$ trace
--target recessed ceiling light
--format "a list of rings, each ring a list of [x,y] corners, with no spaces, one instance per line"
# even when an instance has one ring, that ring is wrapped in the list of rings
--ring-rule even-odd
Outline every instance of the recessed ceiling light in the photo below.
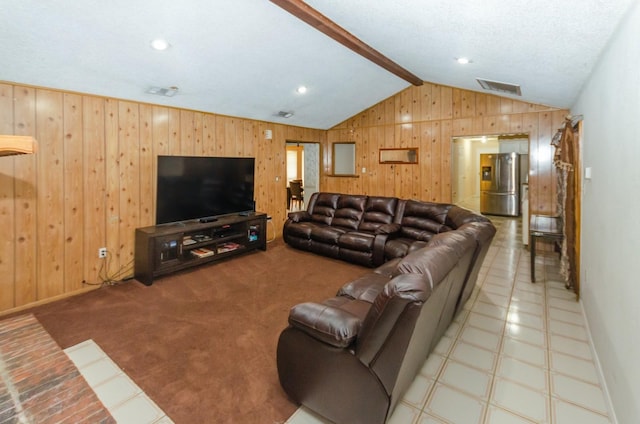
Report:
[[[152,48],[153,48],[160,51],[165,50],[171,45],[165,40],[163,39],[153,39],[151,43]]]
[[[465,57],[459,57],[461,58],[456,58],[456,61],[460,64],[467,64],[471,63],[471,60]]]
[[[296,91],[298,92],[296,93],[303,94],[307,92],[307,87],[305,86],[299,86]]]

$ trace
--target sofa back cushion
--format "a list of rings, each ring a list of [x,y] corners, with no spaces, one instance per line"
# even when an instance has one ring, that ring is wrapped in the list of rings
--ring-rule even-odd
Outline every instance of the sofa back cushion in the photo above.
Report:
[[[396,393],[398,378],[402,380],[400,389],[406,388],[415,374],[416,369],[422,365],[432,346],[442,313],[447,303],[450,290],[454,281],[464,277],[464,270],[458,268],[468,266],[468,261],[464,264],[458,264],[459,255],[466,251],[466,257],[471,254],[475,245],[475,241],[463,236],[454,238],[449,242],[422,249],[407,256],[400,262],[411,262],[417,272],[405,272],[391,279],[377,297],[364,320],[356,342],[356,356],[375,373],[388,391]]]
[[[313,197],[310,202],[308,211],[310,215],[310,220],[314,222],[322,223],[330,225],[334,215],[340,195],[332,193],[314,193]]]
[[[472,237],[477,241],[477,248],[467,275],[458,304],[456,308],[456,313],[461,310],[473,291],[480,269],[496,232],[495,226],[488,220],[485,222],[480,221],[474,222],[469,222],[461,226],[459,231]]]
[[[490,220],[484,216],[473,212],[473,211],[460,207],[456,205],[452,205],[449,210],[447,214],[445,224],[450,227],[455,229],[460,227],[465,224],[473,222],[490,222]]]
[[[363,216],[358,229],[360,231],[369,232],[374,233],[378,227],[384,224],[388,224],[393,222],[399,199],[391,197],[371,196],[367,200]]]
[[[399,263],[397,269],[400,274],[419,274],[424,275],[426,280],[428,281],[432,288],[454,267],[459,257],[456,246],[451,246],[443,243],[442,245],[432,246],[422,248],[411,253],[404,257]],[[471,243],[476,244],[472,240]]]
[[[367,198],[363,195],[341,195],[338,200],[337,205],[333,219],[331,222],[331,226],[344,228],[352,230],[357,230],[363,215]]]
[[[435,235],[425,247],[430,248],[443,245],[452,247],[456,258],[460,259],[467,251],[476,249],[476,238],[468,231],[449,231]]]
[[[418,240],[428,241],[435,234],[453,229],[446,224],[447,214],[451,206],[450,204],[445,204],[408,200],[404,205],[403,211],[399,222],[402,227],[400,236]]]
[[[348,297],[354,299],[364,301],[372,304],[383,289],[385,285],[389,282],[392,277],[381,273],[372,272],[364,275],[343,285],[337,292],[336,296]]]
[[[444,306],[435,335],[434,343],[442,336],[454,318],[457,305],[463,288],[467,281],[472,262],[477,250],[477,242],[473,235],[459,229],[435,235],[429,243],[426,249],[432,249],[442,247],[446,247],[451,249],[451,255],[455,257],[456,267],[448,275],[450,287],[449,292],[444,301]]]

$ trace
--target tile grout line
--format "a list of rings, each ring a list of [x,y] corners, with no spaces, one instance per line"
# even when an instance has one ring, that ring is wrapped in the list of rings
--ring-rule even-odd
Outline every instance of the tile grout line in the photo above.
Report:
[[[552,393],[553,393],[551,369],[551,349],[550,326],[550,321],[548,297],[549,295],[548,290],[547,277],[546,256],[543,256],[544,259],[543,264],[543,275],[544,279],[541,283],[544,288],[543,303],[544,301],[543,316],[543,323],[545,326],[545,337],[546,347],[545,351],[547,370],[546,377],[548,390],[547,399],[549,410],[549,422],[554,422],[553,403],[553,398]]]
[[[521,254],[518,254],[518,260],[515,266],[516,271],[515,271],[511,280],[511,287],[509,299],[509,302],[506,309],[507,309],[501,336],[499,347],[497,354],[497,361],[491,377],[489,396],[487,402],[487,407],[482,422],[486,423],[489,417],[489,411],[493,401],[494,385],[495,387],[496,376],[498,372],[498,367],[501,362],[503,354],[504,341],[509,323],[510,308],[512,303],[516,284],[516,279],[518,272],[518,266],[521,258]]]
[[[503,357],[504,339],[505,339],[509,323],[509,318],[510,310],[516,285],[516,280],[518,273],[518,267],[521,260],[521,254],[519,251],[517,260],[515,264],[513,264],[515,271],[510,279],[510,290],[509,301],[506,307],[506,314],[502,328],[498,349],[496,353],[497,355],[497,359],[491,376],[491,380],[489,390],[489,395],[487,400],[487,404],[481,423],[487,423],[490,409],[493,404],[493,397],[495,384],[499,366]],[[489,267],[490,269],[493,265],[493,261]],[[497,404],[495,406],[500,408]],[[503,249],[504,245],[500,248]]]

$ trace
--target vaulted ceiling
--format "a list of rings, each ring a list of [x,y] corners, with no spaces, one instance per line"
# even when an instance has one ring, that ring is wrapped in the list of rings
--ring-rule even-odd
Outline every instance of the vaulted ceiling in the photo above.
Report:
[[[47,0],[3,0],[0,15],[0,80],[61,89],[314,128],[327,129],[409,86],[408,82],[353,52],[268,0]],[[425,81],[482,92],[476,77],[520,85],[523,100],[563,108],[570,107],[598,60],[599,55],[634,0],[341,0],[306,0],[307,4],[394,62]],[[148,93],[150,87],[179,89],[172,98]],[[158,37],[167,40],[171,46],[162,52],[152,49],[149,43]],[[472,62],[461,66],[455,59],[468,57]],[[280,111],[294,113],[289,119],[277,115]],[[301,85],[308,87],[304,95],[295,91]]]

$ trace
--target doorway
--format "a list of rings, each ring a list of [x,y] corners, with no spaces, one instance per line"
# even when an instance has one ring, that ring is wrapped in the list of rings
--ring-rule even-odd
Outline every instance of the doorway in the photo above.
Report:
[[[507,135],[493,135],[462,137],[453,137],[452,142],[452,177],[451,181],[452,193],[452,203],[480,213],[480,182],[481,178],[480,165],[480,155],[494,153],[509,153],[514,152],[519,154],[521,158],[519,185],[528,184],[529,161],[528,163],[529,140],[527,134],[509,134]],[[523,198],[521,192],[519,197]]]
[[[287,141],[285,146],[286,150],[286,179],[287,189],[289,189],[289,183],[293,180],[302,180],[303,193],[305,204],[312,194],[319,191],[320,171],[320,144],[316,142]]]
[[[481,136],[477,137],[454,138],[452,145],[452,203],[474,211],[480,211],[480,154],[491,153],[498,153],[499,147],[497,136]]]

